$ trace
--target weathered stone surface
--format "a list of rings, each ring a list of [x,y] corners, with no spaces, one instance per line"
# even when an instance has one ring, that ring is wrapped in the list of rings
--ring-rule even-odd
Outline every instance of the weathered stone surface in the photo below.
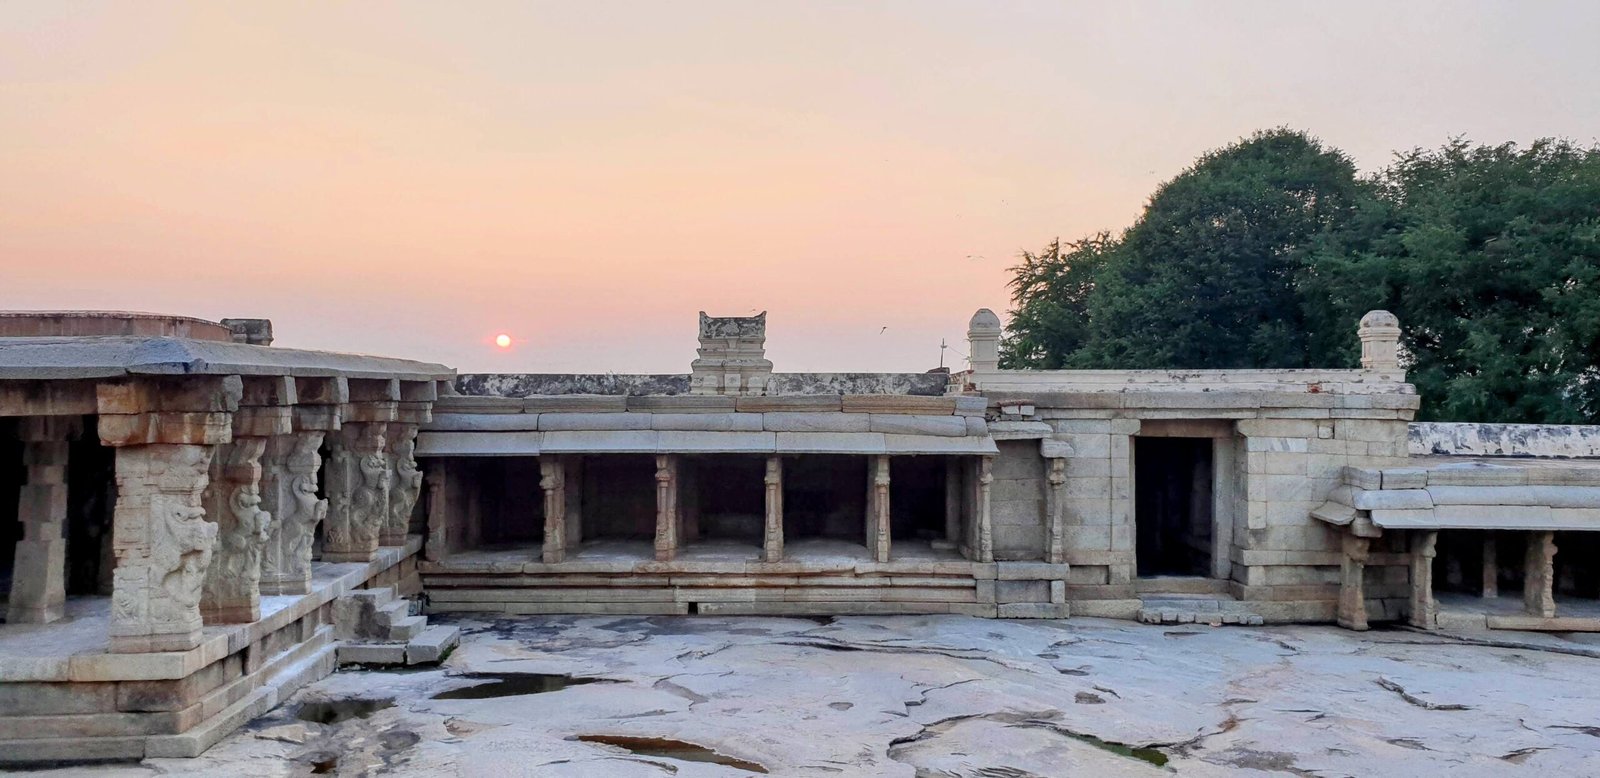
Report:
[[[117,501],[114,512],[114,551],[117,563],[114,571],[110,637],[111,650],[120,653],[187,650],[200,644],[202,619],[199,608],[203,583],[217,535],[217,525],[205,521],[202,500],[213,452],[211,447],[194,445],[145,445],[120,448],[116,458]]]

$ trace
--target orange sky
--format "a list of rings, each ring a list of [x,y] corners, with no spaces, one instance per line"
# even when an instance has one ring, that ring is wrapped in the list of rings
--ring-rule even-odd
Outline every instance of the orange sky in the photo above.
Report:
[[[1313,131],[1373,169],[1398,148],[1437,144],[1453,134],[1491,142],[1559,134],[1592,143],[1600,131],[1600,4],[1114,3],[313,3],[209,4],[8,2],[0,8],[0,308],[115,308],[274,319],[280,344],[439,360],[465,370],[687,372],[699,309],[729,316],[769,310],[768,355],[780,370],[922,370],[938,364],[941,337],[962,354],[965,321],[976,307],[1006,308],[1005,270],[1020,249],[1129,224],[1152,189],[1204,151],[1259,128],[1285,124]],[[491,345],[498,331],[519,339],[507,353]]]

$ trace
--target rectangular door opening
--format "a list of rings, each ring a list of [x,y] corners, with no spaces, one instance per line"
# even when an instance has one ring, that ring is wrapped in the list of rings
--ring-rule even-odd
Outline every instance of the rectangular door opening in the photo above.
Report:
[[[1211,574],[1214,536],[1213,517],[1213,440],[1208,438],[1156,437],[1134,437],[1135,474],[1134,485],[1137,572],[1140,577],[1163,576],[1207,576]]]

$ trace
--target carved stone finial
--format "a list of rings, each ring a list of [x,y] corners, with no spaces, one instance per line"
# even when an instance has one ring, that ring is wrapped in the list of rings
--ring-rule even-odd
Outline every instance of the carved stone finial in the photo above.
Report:
[[[969,367],[974,372],[984,372],[998,370],[999,357],[998,352],[1000,339],[1003,329],[1000,319],[993,311],[987,308],[981,308],[969,320],[968,336],[969,350]]]
[[[269,319],[224,318],[220,323],[232,331],[234,342],[252,345],[269,346],[273,341],[272,323]]]
[[[1360,321],[1358,333],[1362,348],[1361,365],[1364,370],[1385,371],[1399,371],[1398,350],[1401,331],[1398,318],[1392,313],[1382,310],[1375,310],[1367,313]]]
[[[691,363],[691,393],[706,395],[765,395],[773,364],[764,357],[766,311],[752,317],[710,317],[702,310],[699,315],[699,341],[698,358]]]

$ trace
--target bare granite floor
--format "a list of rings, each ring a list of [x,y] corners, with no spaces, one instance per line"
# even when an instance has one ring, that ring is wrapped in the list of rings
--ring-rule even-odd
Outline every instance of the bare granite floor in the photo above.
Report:
[[[477,776],[959,776],[1320,775],[1600,775],[1600,643],[1590,637],[1493,632],[1494,645],[1404,630],[1353,633],[1330,627],[1165,627],[1106,620],[1012,621],[932,616],[818,619],[678,617],[525,617],[501,620],[457,619],[467,636],[441,669],[405,672],[342,671],[307,688],[283,707],[227,738],[199,759],[79,768],[72,775],[304,775],[312,773]]]

